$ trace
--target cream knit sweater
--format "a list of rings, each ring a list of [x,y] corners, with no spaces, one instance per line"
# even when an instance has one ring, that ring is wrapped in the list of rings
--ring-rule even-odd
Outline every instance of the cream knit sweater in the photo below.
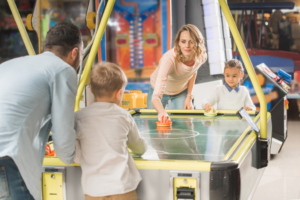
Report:
[[[128,151],[126,145],[136,154],[142,154],[147,150],[147,146],[145,142],[140,136],[135,121],[127,111],[112,103],[100,102],[96,102],[91,105],[75,113],[75,127],[77,135],[76,146],[76,151],[74,159],[75,162],[81,164],[82,172],[82,185],[84,194],[95,197],[99,197],[111,195],[122,194],[135,190],[141,180],[141,177],[132,157]]]
[[[161,100],[163,94],[172,95],[178,94],[187,88],[189,81],[192,77],[206,60],[204,57],[202,61],[198,61],[192,66],[188,66],[182,63],[183,62],[178,63],[175,59],[176,55],[174,49],[174,48],[164,54],[160,60],[159,64],[155,71],[151,74],[150,81],[151,85],[154,89],[152,100],[157,99]]]
[[[217,103],[217,109],[220,110],[238,110],[243,107],[247,106],[251,108],[252,110],[256,110],[256,108],[251,99],[248,89],[244,86],[240,86],[239,90],[237,93],[234,89],[229,92],[225,85],[221,85],[223,86],[217,86],[215,90],[213,92],[208,98],[204,99],[202,103],[202,107],[204,108],[207,103],[210,103],[212,106]]]

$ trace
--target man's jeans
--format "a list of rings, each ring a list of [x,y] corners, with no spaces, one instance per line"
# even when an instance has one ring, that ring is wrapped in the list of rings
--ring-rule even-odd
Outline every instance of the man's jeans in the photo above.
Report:
[[[17,167],[15,163],[11,158],[6,156],[7,157],[0,157],[0,200],[35,200],[29,192],[25,184]]]

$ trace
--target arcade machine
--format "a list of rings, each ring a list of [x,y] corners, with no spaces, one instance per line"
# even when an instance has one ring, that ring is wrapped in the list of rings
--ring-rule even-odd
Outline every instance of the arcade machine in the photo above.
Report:
[[[17,27],[16,23],[10,10],[9,6],[6,1],[0,1],[0,64],[6,61],[17,57],[24,56],[28,55],[27,51],[25,47],[19,31]],[[17,6],[21,17],[23,22],[26,21],[26,17],[28,13],[31,13],[35,2],[35,0],[23,0],[21,1],[16,1]],[[36,51],[37,48],[37,38],[35,33],[31,32],[27,32],[30,39],[34,45],[33,46]]]
[[[116,0],[116,2],[111,16],[110,17],[106,32],[105,39],[101,41],[101,57],[102,61],[114,62],[122,68],[128,79],[128,85],[126,86],[126,90],[140,90],[144,92],[148,92],[150,76],[157,66],[161,57],[170,47],[170,23],[170,0],[149,0],[146,5],[144,1],[136,0],[129,1],[121,0]]]
[[[38,36],[38,43],[39,49],[38,53],[40,53],[44,50],[42,48],[47,32],[51,27],[60,22],[71,22],[75,24],[80,30],[83,37],[84,46],[88,46],[87,45],[91,39],[91,35],[89,29],[86,27],[85,16],[88,9],[89,0],[72,1],[54,0],[37,0],[32,14],[27,15],[26,22],[26,26],[29,31],[35,31]]]
[[[114,8],[110,17],[106,32],[101,42],[101,48],[98,54],[101,61],[107,61],[115,63],[120,66],[127,76],[128,82],[126,87],[127,93],[124,94],[121,106],[126,109],[139,108],[147,108],[147,94],[150,83],[150,76],[154,71],[158,65],[160,59],[165,52],[170,49],[170,43],[171,39],[170,34],[170,25],[171,15],[170,6],[171,0],[149,0],[146,5],[143,1],[138,0],[128,1],[120,0],[116,0]]]
[[[291,76],[280,69],[278,71],[278,75],[272,72],[272,70],[263,63],[256,66],[255,69],[259,82],[264,92],[267,103],[267,108],[273,117],[272,118],[272,145],[271,154],[278,154],[281,150],[285,141],[287,138],[288,129],[287,128],[287,116],[288,102],[286,97],[290,87],[288,84],[291,82],[292,78]],[[260,108],[259,101],[258,101],[255,90],[254,91],[253,86],[248,76],[245,79],[244,84],[249,90],[253,102],[259,111]]]
[[[212,115],[206,116],[203,110],[167,110],[172,120],[172,127],[163,130],[156,127],[157,115],[156,110],[146,109],[140,109],[129,111],[135,120],[142,135],[148,143],[149,149],[143,156],[139,157],[132,155],[143,180],[137,189],[139,199],[147,200],[186,199],[204,200],[209,199],[248,199],[252,197],[266,166],[268,165],[271,145],[271,116],[268,112],[263,92],[258,82],[250,61],[225,0],[220,0],[219,2],[241,54],[260,103],[261,109],[259,113],[254,111],[247,112],[243,109],[237,111],[220,110]],[[84,199],[81,187],[81,170],[78,164],[66,165],[53,155],[44,158],[44,170],[42,183],[43,199],[69,199],[75,200]],[[75,106],[75,111],[79,110],[79,103],[94,60],[110,14],[113,8],[114,0],[109,0],[104,9],[99,28],[95,33],[94,39],[79,83]],[[26,46],[30,51],[30,40],[26,39]],[[20,31],[24,31],[24,26],[19,26]],[[16,22],[21,20],[15,15]],[[9,0],[13,9],[13,0]]]

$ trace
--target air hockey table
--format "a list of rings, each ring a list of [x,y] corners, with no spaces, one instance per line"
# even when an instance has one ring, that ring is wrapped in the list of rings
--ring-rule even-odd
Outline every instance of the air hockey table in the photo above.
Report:
[[[259,182],[265,168],[257,167],[257,163],[261,158],[259,146],[259,134],[254,131],[245,119],[240,120],[237,116],[235,111],[219,111],[217,116],[213,117],[207,117],[203,115],[203,110],[167,110],[172,121],[172,127],[162,129],[156,127],[157,115],[156,110],[146,109],[130,111],[137,125],[141,136],[147,141],[148,149],[143,156],[132,155],[136,165],[143,179],[137,189],[138,196],[140,200],[178,200],[182,199],[209,200],[207,199],[215,200],[220,199],[224,200],[247,199],[251,199]],[[50,199],[56,195],[55,199],[74,200],[84,200],[84,197],[81,186],[81,170],[79,164],[66,165],[55,157],[45,157],[44,162],[44,170],[42,183],[43,195],[44,200]],[[260,113],[254,111],[248,112],[259,128]],[[267,130],[267,136],[270,140],[272,136],[270,112],[268,113]],[[269,149],[271,144],[265,148]]]

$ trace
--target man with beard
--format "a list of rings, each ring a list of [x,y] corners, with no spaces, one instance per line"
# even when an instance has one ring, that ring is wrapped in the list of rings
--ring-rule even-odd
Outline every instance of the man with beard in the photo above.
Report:
[[[52,135],[56,155],[66,164],[72,164],[75,151],[75,142],[76,134],[74,128],[74,105],[77,88],[76,77],[76,71],[80,64],[82,58],[83,46],[81,34],[78,28],[74,25],[70,23],[59,23],[51,28],[48,32],[45,40],[44,53],[34,56],[26,56],[8,61],[0,65],[0,199],[5,200],[21,200],[41,199],[41,184],[42,166],[45,150],[45,146],[51,129]]]

